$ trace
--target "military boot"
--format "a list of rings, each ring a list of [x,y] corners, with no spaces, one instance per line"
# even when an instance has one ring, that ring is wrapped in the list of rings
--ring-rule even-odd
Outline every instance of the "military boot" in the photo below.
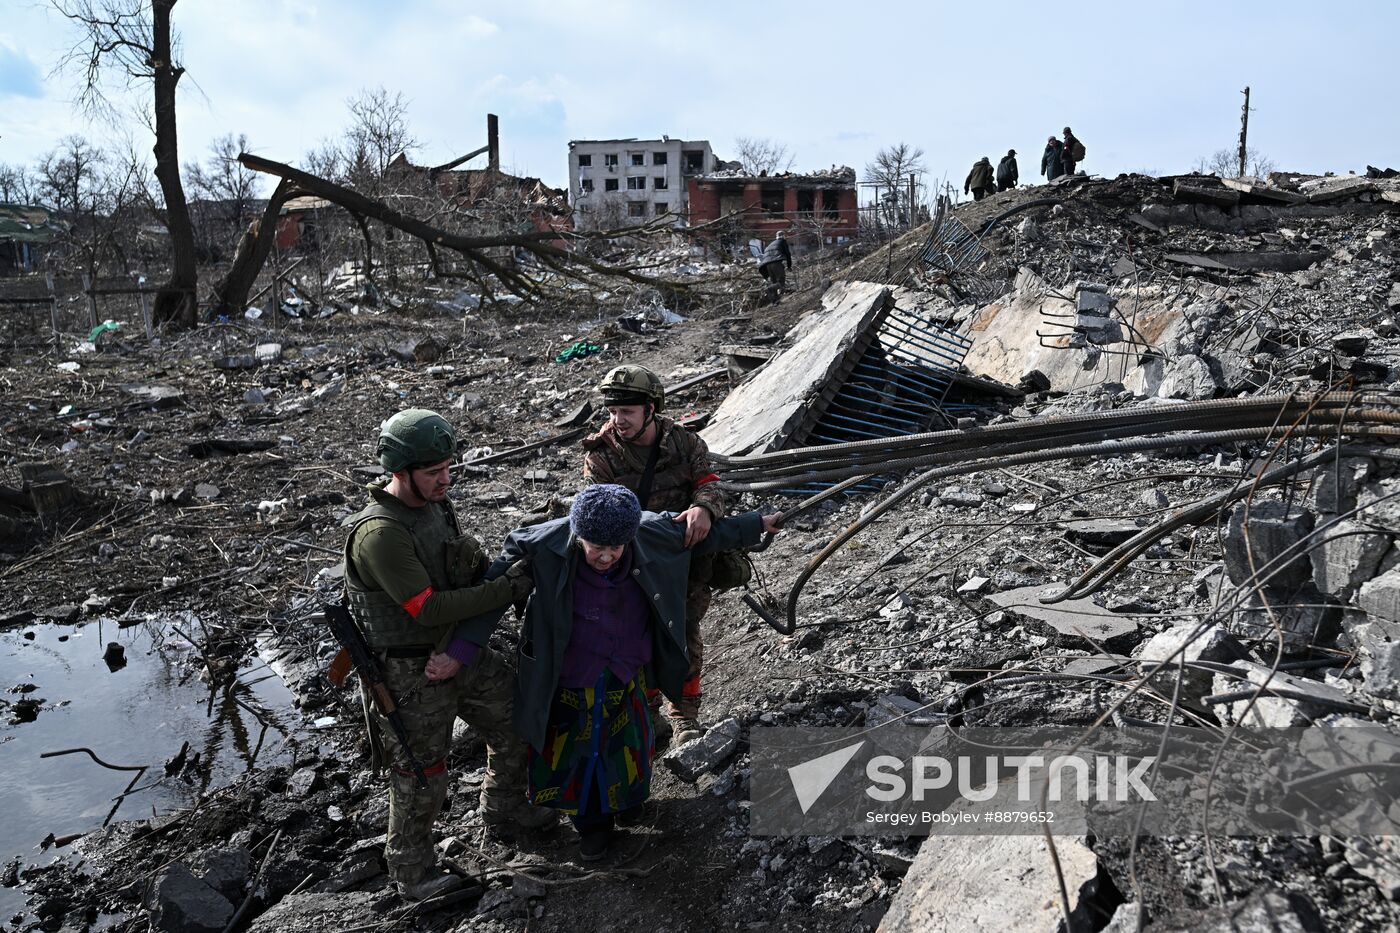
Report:
[[[682,696],[680,703],[667,703],[666,716],[674,734],[671,741],[672,747],[678,747],[704,735],[705,730],[700,721],[700,695]]]
[[[430,872],[425,878],[415,882],[397,881],[396,887],[402,899],[409,902],[418,902],[445,895],[462,889],[466,883],[459,876],[445,872]]]
[[[480,797],[480,812],[483,822],[489,827],[506,834],[516,831],[540,831],[553,828],[558,823],[558,814],[554,809],[531,805],[526,797],[526,752],[523,744],[515,743],[506,748],[488,750],[488,766]]]

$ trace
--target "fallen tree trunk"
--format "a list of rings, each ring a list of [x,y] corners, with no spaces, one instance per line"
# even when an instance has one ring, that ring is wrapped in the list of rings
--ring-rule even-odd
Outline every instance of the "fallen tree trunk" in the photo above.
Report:
[[[688,286],[684,283],[648,275],[638,271],[638,266],[612,265],[561,247],[552,241],[563,239],[607,239],[619,236],[643,236],[663,231],[654,224],[618,231],[583,233],[552,230],[523,233],[503,233],[487,236],[467,236],[439,228],[404,214],[389,205],[331,181],[290,166],[247,153],[241,153],[238,160],[249,169],[280,177],[300,190],[323,198],[360,217],[372,218],[419,239],[432,251],[437,247],[452,250],[494,277],[504,289],[526,300],[542,297],[546,292],[539,282],[516,269],[511,261],[491,255],[489,250],[507,247],[528,252],[544,267],[563,276],[601,288],[603,278],[619,278],[639,284],[685,291]]]
[[[209,313],[211,319],[222,315],[231,319],[242,313],[247,303],[248,295],[271,251],[276,239],[277,220],[282,206],[294,190],[291,183],[284,179],[280,181],[269,200],[262,216],[251,223],[238,242],[232,264],[224,279],[215,287]]]

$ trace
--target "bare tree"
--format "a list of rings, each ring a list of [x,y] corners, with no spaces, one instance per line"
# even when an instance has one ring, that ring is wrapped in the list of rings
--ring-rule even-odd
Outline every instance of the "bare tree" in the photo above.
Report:
[[[769,138],[740,137],[735,140],[736,154],[745,172],[750,175],[771,174],[784,172],[790,169],[794,159],[786,145],[778,143]]]
[[[419,144],[408,129],[407,116],[408,102],[401,93],[391,94],[382,86],[372,90],[364,90],[346,102],[351,115],[351,124],[347,130],[344,153],[348,179],[356,189],[371,196],[378,196],[386,190],[386,173],[395,157],[418,148]]]
[[[904,222],[900,218],[907,218],[911,223],[914,216],[914,205],[909,204],[909,176],[920,176],[927,170],[923,161],[924,151],[920,148],[901,142],[879,150],[874,159],[865,166],[864,181],[881,186],[876,190],[888,223],[897,224]]]
[[[185,70],[176,60],[179,40],[172,35],[171,14],[177,0],[52,0],[55,8],[78,28],[82,37],[64,59],[62,65],[82,71],[83,83],[77,102],[91,112],[112,110],[106,82],[117,79],[124,87],[151,82],[155,175],[160,185],[171,246],[171,272],[169,280],[155,296],[153,320],[188,327],[195,323],[197,275],[193,230],[181,180],[176,117],[176,87]]]
[[[210,143],[210,155],[204,165],[189,162],[184,170],[194,193],[206,202],[194,211],[196,226],[200,228],[201,240],[208,251],[217,252],[226,244],[236,238],[252,219],[261,181],[260,176],[238,162],[237,156],[249,147],[246,135],[227,134]]]
[[[37,193],[40,200],[70,225],[67,243],[83,272],[95,279],[105,258],[116,258],[125,270],[129,257],[128,243],[135,239],[124,235],[133,222],[133,209],[142,203],[140,167],[133,159],[115,163],[82,136],[66,137],[59,146],[39,159],[37,174]]]
[[[1219,149],[1208,158],[1203,156],[1198,161],[1196,169],[1202,173],[1213,173],[1221,177],[1237,177],[1239,168],[1238,149]],[[1254,177],[1262,177],[1275,170],[1275,163],[1269,158],[1252,147],[1246,147],[1247,174]]]
[[[38,200],[38,180],[32,169],[24,165],[0,163],[0,202],[27,204],[31,204]]]

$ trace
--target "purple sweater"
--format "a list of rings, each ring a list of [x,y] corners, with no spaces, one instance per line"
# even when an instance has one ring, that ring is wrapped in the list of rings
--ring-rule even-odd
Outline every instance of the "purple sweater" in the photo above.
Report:
[[[645,594],[632,571],[633,549],[629,546],[616,566],[606,574],[594,571],[579,554],[573,585],[573,615],[570,639],[564,655],[559,686],[573,688],[594,687],[604,670],[608,669],[625,684],[652,658],[652,643],[649,627],[651,610]]]

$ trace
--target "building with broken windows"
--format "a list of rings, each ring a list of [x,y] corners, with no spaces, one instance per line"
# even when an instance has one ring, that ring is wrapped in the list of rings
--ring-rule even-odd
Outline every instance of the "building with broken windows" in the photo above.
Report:
[[[689,179],[715,171],[717,163],[709,142],[704,140],[686,141],[664,137],[654,140],[624,139],[602,140],[577,140],[569,142],[569,195],[575,210],[575,222],[579,229],[602,229],[636,225],[669,214],[674,214],[676,225],[686,224],[689,211]]]
[[[741,227],[744,235],[770,239],[779,229],[803,241],[834,243],[858,235],[858,221],[855,170],[842,166],[811,174],[785,173],[770,175],[751,175],[740,172],[719,172],[694,176],[689,181],[690,223],[696,225],[733,216]]]

